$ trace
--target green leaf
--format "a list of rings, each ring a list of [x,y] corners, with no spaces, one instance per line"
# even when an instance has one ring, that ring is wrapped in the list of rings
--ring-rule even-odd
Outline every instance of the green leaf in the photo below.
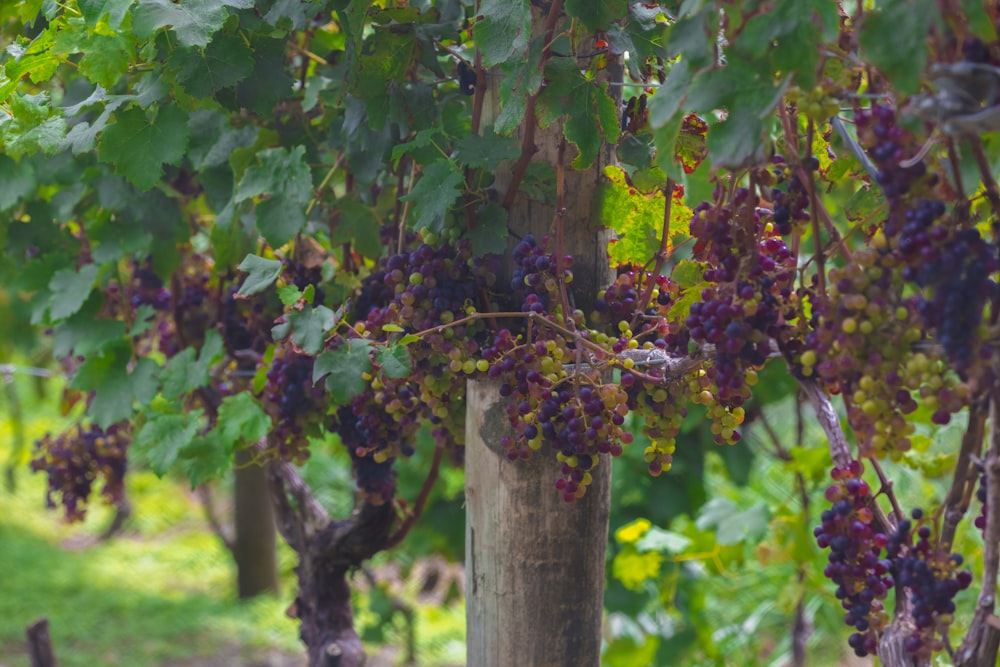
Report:
[[[233,446],[240,447],[259,441],[267,435],[271,427],[271,420],[258,403],[248,391],[224,397],[218,411],[217,423],[214,430],[218,432],[222,442],[232,451]]]
[[[489,254],[496,254],[501,255],[505,252],[509,236],[508,219],[508,212],[501,206],[491,202],[477,210],[475,218],[475,225],[465,231],[465,237],[471,240],[473,253],[478,256]]]
[[[716,534],[716,541],[723,546],[733,545],[745,541],[751,541],[765,535],[768,529],[770,517],[769,511],[765,505],[759,504],[739,513],[735,504],[730,500],[723,498],[713,498],[703,507],[696,522],[698,530],[708,530],[714,527]]]
[[[113,30],[118,30],[134,0],[78,0],[77,4],[88,26],[93,27],[103,18],[107,16],[109,27]]]
[[[681,289],[685,289],[699,285],[704,282],[704,275],[706,267],[703,263],[689,259],[683,259],[676,264],[671,274],[671,280],[677,284]]]
[[[300,311],[291,311],[287,316],[292,328],[292,339],[306,354],[315,355],[323,348],[327,333],[336,325],[336,317],[332,310],[324,306],[319,306],[314,308],[307,308]]]
[[[516,54],[521,54],[527,49],[531,28],[531,14],[528,0],[483,0],[479,8],[480,20],[476,22],[473,31],[476,45],[481,52],[484,65],[490,67],[511,59]]]
[[[627,0],[603,0],[595,2],[594,0],[566,0],[565,7],[567,15],[578,18],[590,31],[606,30],[614,23],[627,16],[629,4]]]
[[[436,233],[443,231],[445,217],[460,193],[459,189],[464,180],[462,173],[455,164],[449,161],[440,161],[425,167],[419,180],[410,193],[400,199],[415,202],[413,228],[418,230],[427,228]]]
[[[732,111],[725,121],[713,127],[707,138],[708,158],[714,166],[738,169],[751,161],[758,161],[763,158],[764,143],[764,123],[752,109],[741,107]]]
[[[156,364],[150,359],[141,359],[129,374],[129,366],[132,356],[132,346],[125,340],[108,346],[85,359],[70,382],[70,388],[85,391],[96,391],[95,396],[87,412],[99,426],[106,427],[131,416],[133,400],[148,402],[155,393],[156,383],[155,376]]]
[[[635,549],[641,553],[648,551],[657,551],[667,553],[681,553],[692,545],[692,540],[685,535],[653,526],[635,543]]]
[[[877,9],[866,13],[860,30],[859,41],[863,55],[886,75],[898,91],[905,94],[918,92],[920,85],[920,78],[926,64],[928,48],[927,32],[930,26],[940,21],[934,0],[887,0],[878,5]]]
[[[221,359],[224,351],[221,336],[217,331],[212,330],[206,334],[205,343],[195,359],[195,349],[191,347],[186,348],[169,360],[160,375],[162,383],[162,395],[169,400],[176,400],[185,394],[208,384],[210,380],[210,368]]]
[[[292,284],[290,285],[282,286],[277,288],[277,291],[279,298],[284,306],[289,307],[294,306],[302,297],[302,292],[296,285]]]
[[[87,264],[78,271],[67,269],[62,270],[54,274],[49,284],[50,297],[49,302],[49,318],[54,321],[65,319],[80,310],[90,293],[99,270],[98,264]]]
[[[345,405],[365,390],[367,384],[362,374],[370,372],[372,364],[369,352],[371,344],[369,340],[350,339],[338,348],[324,352],[316,357],[313,373],[314,382],[327,375],[326,386],[336,404]]]
[[[187,114],[177,106],[160,106],[150,119],[141,109],[133,108],[117,114],[117,121],[106,128],[101,139],[98,154],[100,161],[112,163],[117,171],[123,175],[140,190],[148,190],[163,177],[163,164],[177,165],[184,156],[188,138]]]
[[[258,203],[256,207],[257,226],[272,247],[281,247],[299,232],[306,223],[305,208],[312,195],[312,179],[310,170],[304,159],[305,147],[300,144],[290,151],[283,148],[268,149],[258,154],[258,162],[247,169],[238,183],[234,197],[235,204],[255,196],[267,195],[271,197]]]
[[[470,134],[457,143],[456,150],[456,160],[460,163],[474,169],[482,169],[493,171],[502,161],[517,158],[520,153],[520,148],[516,140],[510,137],[501,137],[496,135],[488,128],[483,134]]]
[[[256,204],[255,211],[257,226],[261,234],[272,247],[279,248],[296,236],[307,223],[303,203],[290,199],[287,195],[279,194]]]
[[[204,435],[196,435],[188,445],[184,446],[178,454],[177,458],[186,462],[185,471],[193,490],[205,482],[219,478],[233,465],[232,448],[223,443],[217,430],[213,430]]]
[[[412,371],[412,361],[407,346],[398,344],[395,344],[384,347],[378,348],[376,352],[376,361],[382,368],[383,373],[390,378],[396,379],[407,377]]]
[[[31,163],[27,161],[18,162],[5,155],[0,154],[0,212],[13,208],[20,200],[28,197],[35,189],[37,185],[35,170]]]
[[[148,463],[155,474],[161,477],[166,473],[176,460],[181,449],[192,442],[200,427],[200,418],[203,411],[199,409],[181,414],[161,414],[151,417],[137,433],[134,445],[135,452]]]
[[[362,203],[356,196],[350,194],[337,200],[336,207],[340,214],[336,225],[331,234],[331,245],[351,243],[356,250],[366,257],[375,258],[379,256],[382,250],[381,239],[379,232],[382,222],[374,207]]]
[[[237,268],[242,271],[250,273],[238,291],[238,295],[247,296],[258,293],[268,288],[277,279],[281,272],[282,264],[279,260],[271,260],[250,254],[244,259]]]
[[[168,61],[171,67],[176,71],[178,80],[191,95],[198,97],[209,97],[221,89],[233,86],[245,78],[252,72],[254,65],[252,54],[246,42],[237,35],[218,34],[205,49],[194,47],[176,49],[171,55]]]
[[[229,14],[226,8],[250,9],[254,4],[253,0],[186,0],[181,4],[176,4],[168,0],[139,0],[139,4],[132,12],[133,31],[140,39],[148,39],[159,29],[168,26],[172,27],[180,44],[184,46],[204,46],[208,44],[213,34],[221,28]]]

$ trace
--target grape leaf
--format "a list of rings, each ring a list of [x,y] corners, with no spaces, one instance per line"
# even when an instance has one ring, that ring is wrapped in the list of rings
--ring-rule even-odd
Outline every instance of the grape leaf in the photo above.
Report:
[[[245,78],[252,72],[254,65],[252,54],[246,42],[237,35],[217,34],[205,49],[196,47],[178,48],[170,56],[168,63],[176,72],[178,80],[191,95],[198,97],[210,97],[218,91],[234,85]]]
[[[313,381],[315,382],[327,375],[325,387],[338,405],[345,405],[365,390],[366,384],[363,374],[370,372],[372,364],[369,353],[371,342],[367,340],[351,339],[338,348],[324,352],[316,357],[313,372]]]
[[[80,310],[90,293],[99,270],[98,264],[87,264],[78,271],[63,269],[54,274],[49,284],[50,297],[49,302],[49,318],[54,321],[65,319]]]
[[[242,271],[250,273],[238,291],[239,295],[247,296],[258,293],[266,289],[277,279],[281,272],[282,265],[280,261],[267,259],[252,254],[246,256],[237,268]]]
[[[460,163],[474,169],[494,170],[502,161],[517,158],[520,153],[520,147],[514,139],[509,137],[502,137],[495,135],[491,129],[487,128],[483,134],[470,134],[459,141],[456,147],[456,160]]]
[[[279,298],[284,306],[289,307],[294,306],[302,296],[301,290],[296,285],[292,284],[290,285],[282,286],[277,288],[277,291]]]
[[[396,379],[407,377],[412,371],[412,361],[408,348],[404,345],[394,344],[388,346],[379,348],[376,353],[376,361],[382,368],[383,373],[390,378]]]
[[[327,332],[331,330],[336,324],[336,317],[332,310],[324,306],[319,306],[314,308],[306,308],[300,311],[292,310],[287,317],[291,325],[292,339],[302,350],[311,355],[318,353],[323,347]]]
[[[635,544],[636,550],[641,553],[649,551],[656,551],[668,553],[681,553],[692,544],[692,539],[682,534],[652,526]]]
[[[203,412],[200,408],[193,411],[180,414],[163,414],[155,415],[146,422],[136,435],[133,451],[148,463],[155,474],[161,477],[166,473],[176,460],[181,449],[191,443],[200,428],[200,418]]]
[[[619,237],[609,246],[608,253],[613,262],[619,265],[644,265],[658,250],[663,229],[665,201],[662,189],[646,196],[629,185],[625,172],[618,166],[607,166],[604,171],[607,180],[600,184],[598,194],[597,212],[602,223],[614,229]],[[690,222],[691,211],[685,206],[678,192],[674,192],[672,201],[668,231],[671,238],[676,234],[686,232]]]
[[[93,28],[103,17],[108,16],[108,25],[113,30],[118,30],[127,14],[129,8],[133,4],[133,0],[78,0],[77,4],[88,26]]]
[[[591,0],[566,0],[565,8],[568,15],[579,19],[590,31],[605,30],[609,28],[613,22],[617,21],[626,15],[629,3],[625,0],[602,0],[598,2]]]
[[[270,199],[259,202],[256,207],[257,226],[272,247],[280,247],[298,233],[306,222],[304,209],[312,195],[312,176],[304,158],[305,146],[299,145],[290,151],[283,148],[268,149],[258,154],[258,162],[248,168],[238,183],[233,202],[238,203],[252,197],[269,195]]]
[[[253,443],[265,437],[271,429],[271,420],[258,403],[248,391],[224,397],[218,411],[217,423],[214,430],[218,432],[223,443],[232,450],[233,445],[239,446]]]
[[[169,400],[176,400],[184,394],[206,385],[210,380],[210,367],[222,357],[223,346],[220,334],[214,330],[210,330],[206,335],[206,339],[196,359],[194,347],[188,347],[170,359],[160,374],[162,385],[162,395]]]
[[[716,539],[719,545],[726,546],[737,544],[746,540],[761,536],[767,531],[769,523],[769,512],[765,505],[759,504],[740,513],[734,502],[725,498],[714,498],[704,505],[696,521],[696,525],[699,530],[715,529]]]
[[[481,53],[484,65],[493,66],[511,59],[516,54],[522,53],[527,49],[531,26],[531,14],[528,0],[483,0],[479,8],[480,20],[476,22],[473,31],[476,44]]]
[[[221,28],[229,14],[227,7],[246,9],[253,7],[253,0],[186,0],[181,4],[176,4],[168,0],[141,0],[132,13],[133,34],[142,39],[148,39],[159,29],[168,26],[172,27],[180,44],[184,46],[204,46],[208,44],[213,34]]]
[[[27,161],[18,162],[5,155],[0,154],[0,212],[5,211],[11,208],[34,191],[37,185],[35,170],[32,164]]]
[[[272,247],[279,248],[292,239],[306,224],[306,218],[304,208],[305,204],[291,198],[284,194],[278,194],[258,203],[255,208],[256,224],[262,235]]]
[[[696,114],[686,114],[682,122],[674,148],[675,159],[680,163],[685,174],[690,174],[695,171],[707,155],[706,135],[708,134],[708,124]]]
[[[926,63],[928,49],[927,32],[930,26],[938,23],[939,19],[935,3],[931,0],[888,0],[879,4],[877,9],[867,13],[860,29],[859,42],[863,55],[884,73],[901,93],[916,93],[920,86],[920,79]]]
[[[228,446],[223,442],[217,429],[214,429],[207,434],[195,436],[188,445],[184,446],[178,454],[177,458],[186,462],[185,470],[193,490],[205,482],[218,478],[232,466],[232,447]]]
[[[421,177],[411,191],[400,199],[415,202],[413,227],[418,230],[428,228],[437,234],[443,229],[445,216],[459,195],[459,188],[463,181],[463,176],[456,165],[450,161],[441,161],[432,164],[424,168]]]
[[[356,196],[350,194],[337,200],[336,207],[340,214],[335,227],[332,231],[330,241],[332,245],[348,243],[352,244],[353,248],[366,257],[373,258],[378,257],[382,250],[381,240],[379,232],[381,221],[374,208],[361,202]]]
[[[98,156],[101,161],[112,163],[117,171],[123,175],[140,190],[148,190],[161,178],[164,164],[178,164],[184,155],[188,139],[187,114],[176,106],[163,106],[158,108],[151,119],[141,109],[131,108],[116,115],[116,122],[105,129],[98,150]]]
[[[477,255],[494,254],[503,254],[506,249],[509,236],[508,221],[508,212],[501,206],[494,203],[488,203],[476,211],[474,226],[466,230],[465,235],[472,243],[473,253]]]
[[[148,358],[139,360],[129,374],[129,366],[132,355],[132,348],[128,341],[123,340],[104,348],[99,352],[88,356],[78,369],[70,383],[70,388],[79,390],[96,392],[87,412],[99,426],[106,427],[131,416],[133,400],[148,402],[155,393],[156,385],[155,375],[156,363]]]

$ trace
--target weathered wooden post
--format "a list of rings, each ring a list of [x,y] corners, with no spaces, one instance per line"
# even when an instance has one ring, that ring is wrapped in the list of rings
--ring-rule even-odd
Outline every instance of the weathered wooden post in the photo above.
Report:
[[[529,460],[510,462],[500,443],[503,436],[512,434],[497,381],[484,378],[469,381],[467,393],[466,450],[466,573],[468,666],[597,667],[600,656],[606,546],[610,503],[611,460],[605,458],[592,472],[593,482],[583,498],[568,504],[554,486],[561,465],[547,446]],[[613,282],[606,255],[609,233],[592,224],[594,197],[604,168],[614,157],[607,145],[590,168],[579,172],[568,168],[574,152],[566,147],[561,122],[545,128],[527,126],[536,123],[529,100],[527,117],[517,133],[523,149],[531,152],[534,160],[550,163],[564,176],[562,201],[563,253],[574,256],[573,283],[578,306],[587,310],[598,289]],[[557,207],[520,193],[508,200],[509,227],[518,238],[530,233],[539,239],[551,233]],[[489,76],[483,122],[486,127],[497,110],[497,79]],[[502,199],[511,188],[511,170],[500,172],[495,183]],[[534,9],[532,35],[545,35],[547,16]],[[607,73],[620,82],[621,67],[614,62]]]

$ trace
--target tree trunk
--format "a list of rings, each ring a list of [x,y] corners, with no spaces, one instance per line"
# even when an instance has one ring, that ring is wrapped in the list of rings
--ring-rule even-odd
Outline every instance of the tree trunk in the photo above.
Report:
[[[561,464],[545,449],[528,461],[510,462],[499,441],[510,430],[496,380],[470,380],[467,391],[466,456],[466,574],[468,667],[501,667],[513,665],[597,667],[600,656],[606,545],[609,518],[611,463],[605,459],[592,472],[593,482],[583,498],[567,504],[553,486]]]
[[[395,513],[390,503],[377,506],[365,503],[347,519],[333,521],[316,500],[294,466],[287,462],[275,461],[268,464],[267,477],[281,534],[298,555],[299,563],[296,569],[299,591],[289,614],[300,620],[300,635],[307,648],[310,667],[363,667],[365,658],[361,641],[354,628],[348,572],[387,546]]]
[[[252,462],[249,450],[238,450],[235,457],[234,480],[234,509],[235,537],[233,554],[237,567],[238,593],[241,599],[247,599],[262,593],[277,593],[279,588],[276,561],[276,531],[266,471],[262,466]]]
[[[52,646],[48,620],[43,618],[27,627],[26,631],[29,653],[32,667],[58,667]]]

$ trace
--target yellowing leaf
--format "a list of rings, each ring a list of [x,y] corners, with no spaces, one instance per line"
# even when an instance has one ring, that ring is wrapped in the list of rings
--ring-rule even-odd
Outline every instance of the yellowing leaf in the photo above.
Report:
[[[615,533],[615,540],[621,544],[630,544],[639,540],[652,526],[651,522],[647,519],[643,518],[639,518],[617,529]]]
[[[609,246],[609,257],[614,265],[627,265],[642,266],[654,257],[659,248],[664,224],[665,199],[662,189],[647,195],[632,187],[624,170],[616,166],[607,166],[604,171],[607,181],[601,184],[597,209],[600,222],[616,231],[619,238]],[[692,213],[684,203],[679,191],[675,191],[672,202],[667,234],[672,237],[679,233],[687,233]],[[672,248],[668,240],[667,251]]]
[[[629,590],[636,590],[646,581],[658,577],[663,559],[659,552],[651,551],[640,554],[632,547],[628,547],[614,557],[612,565],[612,574],[617,579]]]

